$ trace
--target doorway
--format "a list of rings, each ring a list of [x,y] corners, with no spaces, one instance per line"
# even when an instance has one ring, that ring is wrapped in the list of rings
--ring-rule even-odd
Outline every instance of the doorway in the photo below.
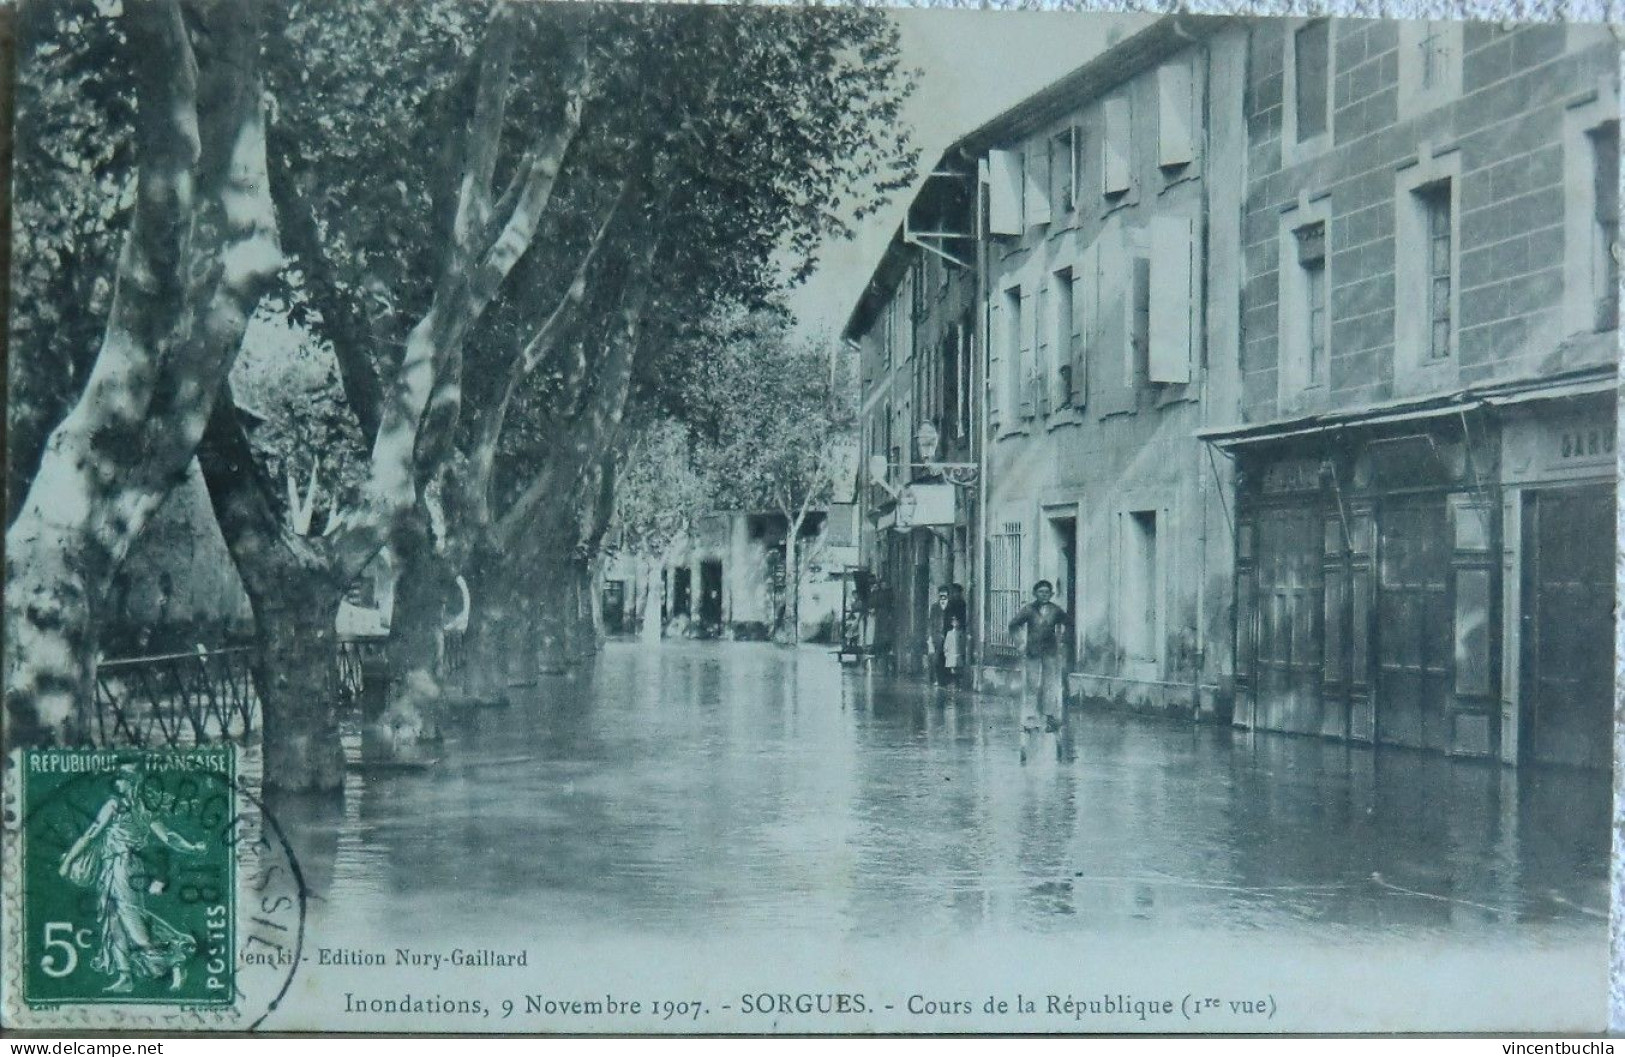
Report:
[[[1523,686],[1523,756],[1536,762],[1607,768],[1612,758],[1614,659],[1614,496],[1608,485],[1534,491],[1525,496],[1523,508]]]
[[[671,617],[692,616],[692,585],[691,570],[686,566],[679,566],[672,569],[672,586]]]
[[[701,562],[700,571],[700,593],[699,618],[702,624],[709,626],[720,626],[723,619],[723,573],[722,562],[717,559],[706,559]]]
[[[1054,582],[1054,600],[1066,610],[1075,628],[1077,617],[1077,519],[1072,513],[1062,515],[1052,515],[1047,518],[1048,530],[1047,551],[1041,576]]]
[[[1454,618],[1449,592],[1451,538],[1447,509],[1442,496],[1396,501],[1379,509],[1376,717],[1377,741],[1387,744],[1445,750],[1450,747],[1450,701],[1454,655]]]

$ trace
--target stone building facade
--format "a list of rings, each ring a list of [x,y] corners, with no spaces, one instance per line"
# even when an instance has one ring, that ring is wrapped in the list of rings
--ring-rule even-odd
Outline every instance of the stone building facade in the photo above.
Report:
[[[1250,30],[1246,98],[1240,413],[1234,424],[1204,432],[1238,469],[1235,548],[1236,722],[1246,726],[1478,756],[1602,766],[1611,758],[1617,325],[1618,44],[1603,27],[1313,19],[1253,22]]]

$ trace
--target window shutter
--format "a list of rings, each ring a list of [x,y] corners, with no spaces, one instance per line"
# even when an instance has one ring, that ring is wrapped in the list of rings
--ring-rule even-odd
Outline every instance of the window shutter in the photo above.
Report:
[[[1035,324],[1032,291],[1024,286],[1021,292],[1020,350],[1013,376],[1016,380],[1020,395],[1022,418],[1031,418],[1035,411],[1033,391],[1029,382],[1034,355]]]
[[[1027,227],[1050,223],[1051,217],[1050,188],[1050,162],[1047,141],[1033,145],[1026,153],[1025,180],[1025,220]]]
[[[1018,235],[1022,233],[1022,156],[1018,151],[989,151],[989,233],[996,235]]]
[[[1106,230],[1098,244],[1098,315],[1096,324],[1099,341],[1096,365],[1104,369],[1098,388],[1100,414],[1105,415],[1132,408],[1132,326],[1132,264],[1120,227],[1114,226]]]
[[[1151,292],[1158,301],[1149,315],[1149,382],[1175,384],[1190,382],[1191,372],[1192,316],[1192,227],[1188,217],[1156,216],[1152,222]]]
[[[1073,273],[1073,332],[1070,338],[1071,363],[1070,396],[1072,405],[1081,409],[1087,405],[1089,347],[1094,343],[1093,333],[1097,314],[1095,299],[1098,283],[1099,257],[1097,244],[1091,243],[1083,253]]]
[[[989,298],[987,331],[988,359],[987,377],[984,381],[985,397],[987,404],[987,416],[990,423],[997,423],[1001,404],[999,388],[995,381],[1003,375],[999,372],[1003,362],[1003,341],[999,338],[1004,332],[1004,324],[999,297]]]
[[[1129,135],[1130,112],[1128,100],[1121,95],[1107,100],[1104,109],[1106,129],[1106,134],[1103,138],[1103,192],[1108,195],[1126,192],[1130,188]]]
[[[1180,61],[1160,66],[1158,74],[1159,110],[1159,166],[1166,167],[1188,164],[1194,160],[1194,145],[1191,125],[1192,103],[1192,76],[1189,61]]]
[[[1035,340],[1035,352],[1032,369],[1033,386],[1035,393],[1035,409],[1038,415],[1047,415],[1051,409],[1051,396],[1048,381],[1054,340],[1053,327],[1054,300],[1050,283],[1046,278],[1041,284],[1037,295],[1034,324]]]

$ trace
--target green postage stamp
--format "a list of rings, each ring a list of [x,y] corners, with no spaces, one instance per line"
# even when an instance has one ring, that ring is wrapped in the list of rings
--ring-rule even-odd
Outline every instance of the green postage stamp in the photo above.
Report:
[[[274,894],[265,890],[281,868],[266,863],[265,851],[278,848],[264,833],[264,820],[238,779],[237,749],[224,745],[170,750],[29,750],[13,755],[7,778],[4,965],[6,1021],[16,1026],[120,1024],[145,1021],[157,1026],[245,1025],[265,1010],[247,1010],[240,972],[245,914],[259,927],[296,935],[297,929],[278,926]],[[238,906],[244,895],[273,907],[272,914]]]

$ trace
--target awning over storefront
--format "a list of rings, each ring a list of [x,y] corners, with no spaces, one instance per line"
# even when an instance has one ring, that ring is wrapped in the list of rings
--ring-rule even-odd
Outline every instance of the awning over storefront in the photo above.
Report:
[[[1454,416],[1475,410],[1538,401],[1565,399],[1614,392],[1619,381],[1612,365],[1550,377],[1529,379],[1470,388],[1449,393],[1251,424],[1215,428],[1198,431],[1196,437],[1223,449],[1323,433],[1334,428],[1368,427]]]

